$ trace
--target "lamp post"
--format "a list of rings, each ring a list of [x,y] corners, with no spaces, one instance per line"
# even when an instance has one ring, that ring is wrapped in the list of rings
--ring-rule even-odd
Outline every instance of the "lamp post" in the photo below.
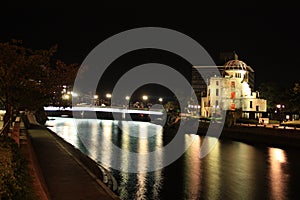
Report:
[[[283,121],[283,110],[285,107],[285,105],[281,104],[277,104],[276,106],[277,110],[275,110],[275,113],[277,113],[279,117],[280,122],[282,119]],[[278,109],[278,113],[277,111]]]
[[[98,105],[98,101],[99,97],[98,95],[94,95],[93,98],[95,107],[96,106]]]
[[[145,103],[146,107],[147,105],[148,96],[147,95],[143,95],[142,98],[142,99]],[[144,105],[144,107],[145,107],[145,106]]]
[[[163,102],[163,98],[160,97],[158,100],[161,104]]]
[[[106,94],[106,97],[108,99],[108,102],[109,102],[109,100],[111,99],[112,95],[109,93]],[[109,103],[108,104],[109,104]]]
[[[129,104],[130,96],[126,96],[125,98],[126,102],[126,106],[125,106],[127,110],[129,108]]]

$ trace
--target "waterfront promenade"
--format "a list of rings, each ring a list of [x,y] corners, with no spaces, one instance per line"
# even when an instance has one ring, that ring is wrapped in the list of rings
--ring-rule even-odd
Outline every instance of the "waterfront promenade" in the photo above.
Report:
[[[28,134],[31,140],[33,149],[36,155],[50,198],[51,199],[65,200],[66,199],[87,199],[91,200],[93,199],[114,200],[119,199],[100,179],[99,175],[94,174],[88,167],[89,164],[83,162],[75,155],[75,151],[69,148],[73,148],[57,137],[45,128],[40,127],[36,127],[33,129],[28,129]]]
[[[118,200],[119,198],[101,179],[102,174],[100,168],[97,167],[97,164],[84,155],[46,128],[40,125],[34,124],[29,127],[31,128],[25,128],[23,121],[21,124],[20,145],[21,152],[27,158],[29,170],[33,178],[33,183],[35,192],[39,200],[69,200],[82,199],[97,200],[101,199],[106,200]],[[0,126],[1,128],[3,123],[1,123]]]

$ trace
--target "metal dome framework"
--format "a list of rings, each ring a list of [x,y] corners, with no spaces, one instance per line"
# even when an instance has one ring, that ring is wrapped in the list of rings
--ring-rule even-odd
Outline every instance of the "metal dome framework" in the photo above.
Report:
[[[245,62],[238,60],[231,60],[229,61],[224,64],[225,68],[225,70],[243,70],[248,71],[247,68],[248,70],[247,64]]]

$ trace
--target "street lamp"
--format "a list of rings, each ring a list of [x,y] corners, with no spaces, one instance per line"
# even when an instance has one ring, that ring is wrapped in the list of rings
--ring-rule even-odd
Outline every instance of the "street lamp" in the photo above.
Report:
[[[108,99],[108,102],[109,102],[109,100],[112,97],[112,94],[109,93],[106,94],[106,97]],[[109,104],[109,103],[108,103]]]
[[[106,96],[106,98],[111,98],[113,96],[109,93],[107,93]]]
[[[147,95],[143,95],[142,98],[145,102],[146,101],[148,100],[148,96]]]
[[[69,100],[70,99],[70,95],[69,94],[65,94],[61,97],[65,100]]]
[[[163,98],[159,98],[158,100],[161,104],[163,102]]]
[[[128,108],[129,106],[129,104],[130,96],[126,96],[125,98],[127,102],[126,101],[126,106],[124,107]]]
[[[148,96],[147,95],[143,95],[142,98],[143,101],[145,101],[145,105],[142,107],[146,108],[145,107],[147,108],[147,104]]]
[[[99,96],[95,94],[93,97],[94,102],[94,106],[95,104],[97,107],[98,103],[98,100]]]

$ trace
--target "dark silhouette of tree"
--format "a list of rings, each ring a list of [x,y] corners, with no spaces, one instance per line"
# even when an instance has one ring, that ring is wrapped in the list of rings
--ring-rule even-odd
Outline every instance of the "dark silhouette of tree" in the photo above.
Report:
[[[288,104],[288,111],[295,113],[299,113],[300,109],[300,84],[299,82],[295,82],[292,87],[287,91],[289,91],[288,94],[288,98],[289,100],[287,106]]]
[[[286,93],[286,88],[280,85],[280,83],[276,82],[264,82],[262,83],[261,83],[258,90],[260,91],[260,97],[267,100],[267,106],[268,110],[275,108],[277,104],[282,104],[287,102]]]
[[[61,86],[64,84],[71,84],[75,77],[77,68],[75,64],[67,65],[61,61],[53,61],[53,56],[57,49],[57,44],[45,50],[35,50],[22,46],[22,41],[16,40],[12,40],[8,42],[0,43],[0,101],[6,112],[4,119],[4,124],[8,123],[12,118],[14,112],[27,109],[27,110],[34,111],[40,110],[44,105],[50,101],[54,94],[58,94],[61,90]],[[9,128],[3,132],[8,132]]]

